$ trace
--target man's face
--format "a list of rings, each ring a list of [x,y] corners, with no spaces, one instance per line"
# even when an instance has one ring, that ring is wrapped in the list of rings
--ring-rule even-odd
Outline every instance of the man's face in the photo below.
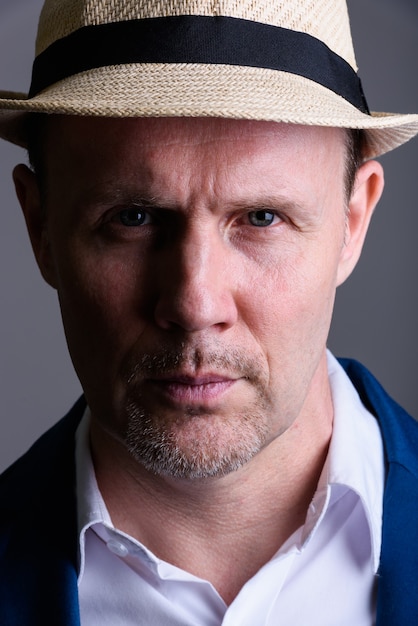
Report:
[[[325,348],[336,286],[345,277],[341,265],[346,225],[344,186],[345,151],[343,131],[256,122],[191,119],[129,120],[55,118],[48,130],[45,191],[44,274],[58,291],[69,348],[97,427],[129,448],[137,459],[154,472],[187,477],[217,475],[236,469],[285,432],[302,412],[317,411],[326,392]]]

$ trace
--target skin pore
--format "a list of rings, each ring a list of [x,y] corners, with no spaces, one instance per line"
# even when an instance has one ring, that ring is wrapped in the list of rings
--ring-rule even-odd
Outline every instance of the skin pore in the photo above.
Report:
[[[115,525],[139,539],[161,558],[211,581],[228,604],[244,584],[303,522],[325,459],[332,430],[333,411],[327,373],[325,349],[336,289],[354,269],[383,181],[381,166],[372,160],[360,168],[348,208],[344,186],[345,146],[343,130],[242,121],[203,119],[118,120],[85,118],[54,118],[49,126],[46,147],[46,187],[41,199],[35,175],[22,165],[15,169],[15,180],[37,260],[44,278],[57,290],[70,352],[92,413],[91,446],[98,482]]]

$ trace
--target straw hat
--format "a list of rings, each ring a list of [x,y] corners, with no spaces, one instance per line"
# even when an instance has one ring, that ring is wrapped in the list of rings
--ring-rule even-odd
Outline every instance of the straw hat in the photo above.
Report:
[[[367,156],[380,155],[402,144],[418,133],[418,115],[399,115],[383,113],[369,113],[358,76],[345,0],[197,0],[45,0],[39,24],[30,95],[0,91],[0,137],[25,146],[24,120],[28,112],[38,112],[111,117],[203,116],[278,121],[290,123],[365,129],[367,141]]]

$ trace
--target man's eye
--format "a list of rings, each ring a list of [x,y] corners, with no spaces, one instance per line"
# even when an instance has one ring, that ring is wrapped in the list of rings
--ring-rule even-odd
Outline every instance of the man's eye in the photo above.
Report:
[[[259,210],[248,213],[248,219],[251,225],[259,227],[267,227],[273,224],[278,217],[273,211],[267,210]]]
[[[148,212],[142,209],[134,207],[130,207],[122,210],[117,213],[114,218],[114,221],[117,221],[124,226],[129,227],[136,227],[148,224],[151,222],[151,218]]]

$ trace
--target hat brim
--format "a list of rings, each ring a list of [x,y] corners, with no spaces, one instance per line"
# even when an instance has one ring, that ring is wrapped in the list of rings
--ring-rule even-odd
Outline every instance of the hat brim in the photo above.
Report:
[[[379,113],[365,114],[332,91],[313,81],[287,72],[265,69],[224,65],[186,64],[133,64],[102,67],[77,74],[52,85],[31,99],[20,93],[0,92],[0,137],[26,148],[25,126],[24,121],[28,113],[40,113],[111,117],[215,117],[271,121],[307,125],[364,129],[366,138],[365,158],[370,158],[381,155],[401,145],[418,134],[418,115]]]

